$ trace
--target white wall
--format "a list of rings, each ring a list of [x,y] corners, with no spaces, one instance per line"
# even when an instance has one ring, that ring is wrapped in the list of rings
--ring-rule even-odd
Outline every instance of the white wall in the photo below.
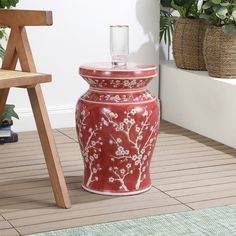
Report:
[[[25,1],[21,0],[17,8],[42,10],[43,9],[52,10],[54,17],[54,25],[51,27],[33,27],[28,30],[33,52],[38,70],[39,72],[52,73],[54,81],[50,84],[43,85],[43,89],[53,128],[74,126],[74,108],[77,100],[89,87],[78,74],[78,66],[84,63],[99,61],[110,61],[109,48],[109,25],[114,24],[128,24],[130,27],[130,60],[140,62],[150,63],[159,65],[158,56],[159,12],[159,6],[160,4],[158,0],[101,0],[97,1],[87,0],[72,0],[68,1],[58,0],[39,0]],[[12,91],[7,103],[14,103],[20,116],[20,121],[14,120],[14,129],[18,131],[35,129],[32,115],[26,92],[17,90]],[[157,79],[150,85],[153,93],[157,95],[158,89]]]

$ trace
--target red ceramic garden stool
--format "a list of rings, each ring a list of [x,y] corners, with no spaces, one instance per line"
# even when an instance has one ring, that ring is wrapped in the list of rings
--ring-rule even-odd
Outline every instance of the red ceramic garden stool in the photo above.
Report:
[[[157,74],[156,66],[129,64],[123,68],[112,67],[110,63],[103,64],[98,64],[84,65],[80,67],[80,74],[90,85],[89,90],[79,99],[76,110],[77,135],[82,153],[84,165],[83,188],[91,192],[108,195],[128,195],[137,194],[151,189],[150,168],[150,164],[158,133],[160,111],[157,99],[151,95],[146,86]]]

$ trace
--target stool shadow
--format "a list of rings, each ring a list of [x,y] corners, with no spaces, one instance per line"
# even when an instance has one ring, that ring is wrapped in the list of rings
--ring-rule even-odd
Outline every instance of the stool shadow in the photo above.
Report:
[[[138,22],[142,28],[145,38],[146,36],[146,41],[135,51],[131,52],[129,56],[129,61],[135,62],[143,64],[150,64],[155,65],[159,68],[159,9],[160,5],[159,1],[155,0],[143,1],[145,0],[136,0],[136,17]],[[157,95],[158,85],[158,80],[159,79],[155,78],[148,87],[153,94]],[[136,40],[131,40],[134,41]]]
[[[34,209],[52,207],[56,207],[54,198],[49,178],[32,178],[1,181],[0,184],[0,213],[6,212],[10,210],[19,210]],[[80,204],[89,203],[106,200],[107,199],[116,198],[112,196],[106,196],[90,193],[84,190],[81,186],[82,176],[66,176],[66,180],[69,191],[70,197],[71,197],[72,205]]]

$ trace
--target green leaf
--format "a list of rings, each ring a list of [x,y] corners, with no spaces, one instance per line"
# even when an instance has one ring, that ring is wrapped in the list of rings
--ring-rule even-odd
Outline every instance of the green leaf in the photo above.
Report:
[[[165,43],[166,44],[171,45],[173,31],[174,27],[177,17],[173,16],[169,12],[161,10],[160,25],[160,43],[163,39]]]
[[[225,19],[228,12],[228,9],[226,7],[222,7],[216,12],[216,16],[223,20]]]
[[[161,5],[164,7],[171,7],[172,0],[161,0]]]
[[[234,32],[235,28],[234,24],[230,24],[222,26],[222,29],[225,34],[229,34],[233,32]]]
[[[201,14],[200,17],[201,19],[205,19],[205,20],[209,19],[210,15],[205,14]]]
[[[3,59],[5,54],[5,50],[0,43],[0,58]]]
[[[236,18],[236,9],[235,7],[232,11],[232,16],[235,20]]]
[[[1,28],[0,26],[0,39],[7,39],[7,34],[5,30],[5,28]]]
[[[202,1],[198,0],[161,0],[161,5],[164,7],[168,7],[173,9],[177,11],[181,17],[194,18],[199,18],[199,16],[202,12],[202,8],[203,2],[207,1],[205,0]]]
[[[214,12],[217,12],[221,7],[221,5],[213,5],[212,8]]]
[[[8,0],[1,0],[1,4],[5,9],[5,7],[9,7],[10,6]]]
[[[221,6],[229,6],[231,4],[228,2],[224,2],[226,3],[220,3]]]
[[[4,34],[2,30],[0,30],[0,38],[1,40],[4,36]]]
[[[210,2],[206,2],[203,6],[203,10],[205,10],[211,8],[213,4]]]
[[[19,1],[20,0],[0,0],[0,8],[6,8],[15,7],[16,5]]]
[[[17,114],[14,110],[15,106],[10,104],[6,104],[4,108],[4,110],[3,114],[1,118],[2,122],[4,120],[11,120],[12,118],[13,117],[17,119],[19,119],[18,115]]]
[[[174,4],[178,5],[179,6],[183,6],[190,0],[174,0]]]
[[[186,17],[188,17],[191,9],[194,5],[194,2],[195,4],[196,0],[188,0],[186,4],[185,3],[184,7],[186,10]]]
[[[19,2],[19,0],[9,0],[10,7],[11,6],[16,7],[16,6]]]
[[[221,2],[221,0],[211,0],[212,3],[216,4],[220,4]]]

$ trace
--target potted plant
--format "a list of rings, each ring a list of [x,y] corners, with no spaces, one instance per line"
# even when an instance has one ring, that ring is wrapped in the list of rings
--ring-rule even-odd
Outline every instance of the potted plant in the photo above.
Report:
[[[19,119],[18,115],[17,114],[14,110],[15,106],[10,104],[6,104],[4,108],[3,114],[2,115],[0,119],[0,127],[7,126],[11,126],[13,124],[12,119],[13,117],[17,119]]]
[[[235,31],[236,23],[236,0],[211,0],[206,2],[203,6],[204,12],[201,17],[207,20],[209,26],[206,32],[204,43],[204,55],[208,72],[210,76],[217,77],[227,78],[236,77],[236,29]]]
[[[4,111],[0,119],[0,144],[12,142],[17,142],[18,140],[18,135],[11,130],[11,127],[13,124],[12,118],[15,117],[13,118],[19,119],[18,115],[17,114],[14,110],[15,105],[11,105],[7,104],[4,108]]]
[[[205,70],[206,68],[204,60],[203,51],[203,45],[204,37],[206,29],[206,24],[205,20],[200,18],[202,11],[202,4],[205,2],[202,0],[161,0],[162,7],[167,7],[178,11],[180,16],[177,20],[175,24],[173,36],[173,53],[176,65],[178,68],[196,70]]]

